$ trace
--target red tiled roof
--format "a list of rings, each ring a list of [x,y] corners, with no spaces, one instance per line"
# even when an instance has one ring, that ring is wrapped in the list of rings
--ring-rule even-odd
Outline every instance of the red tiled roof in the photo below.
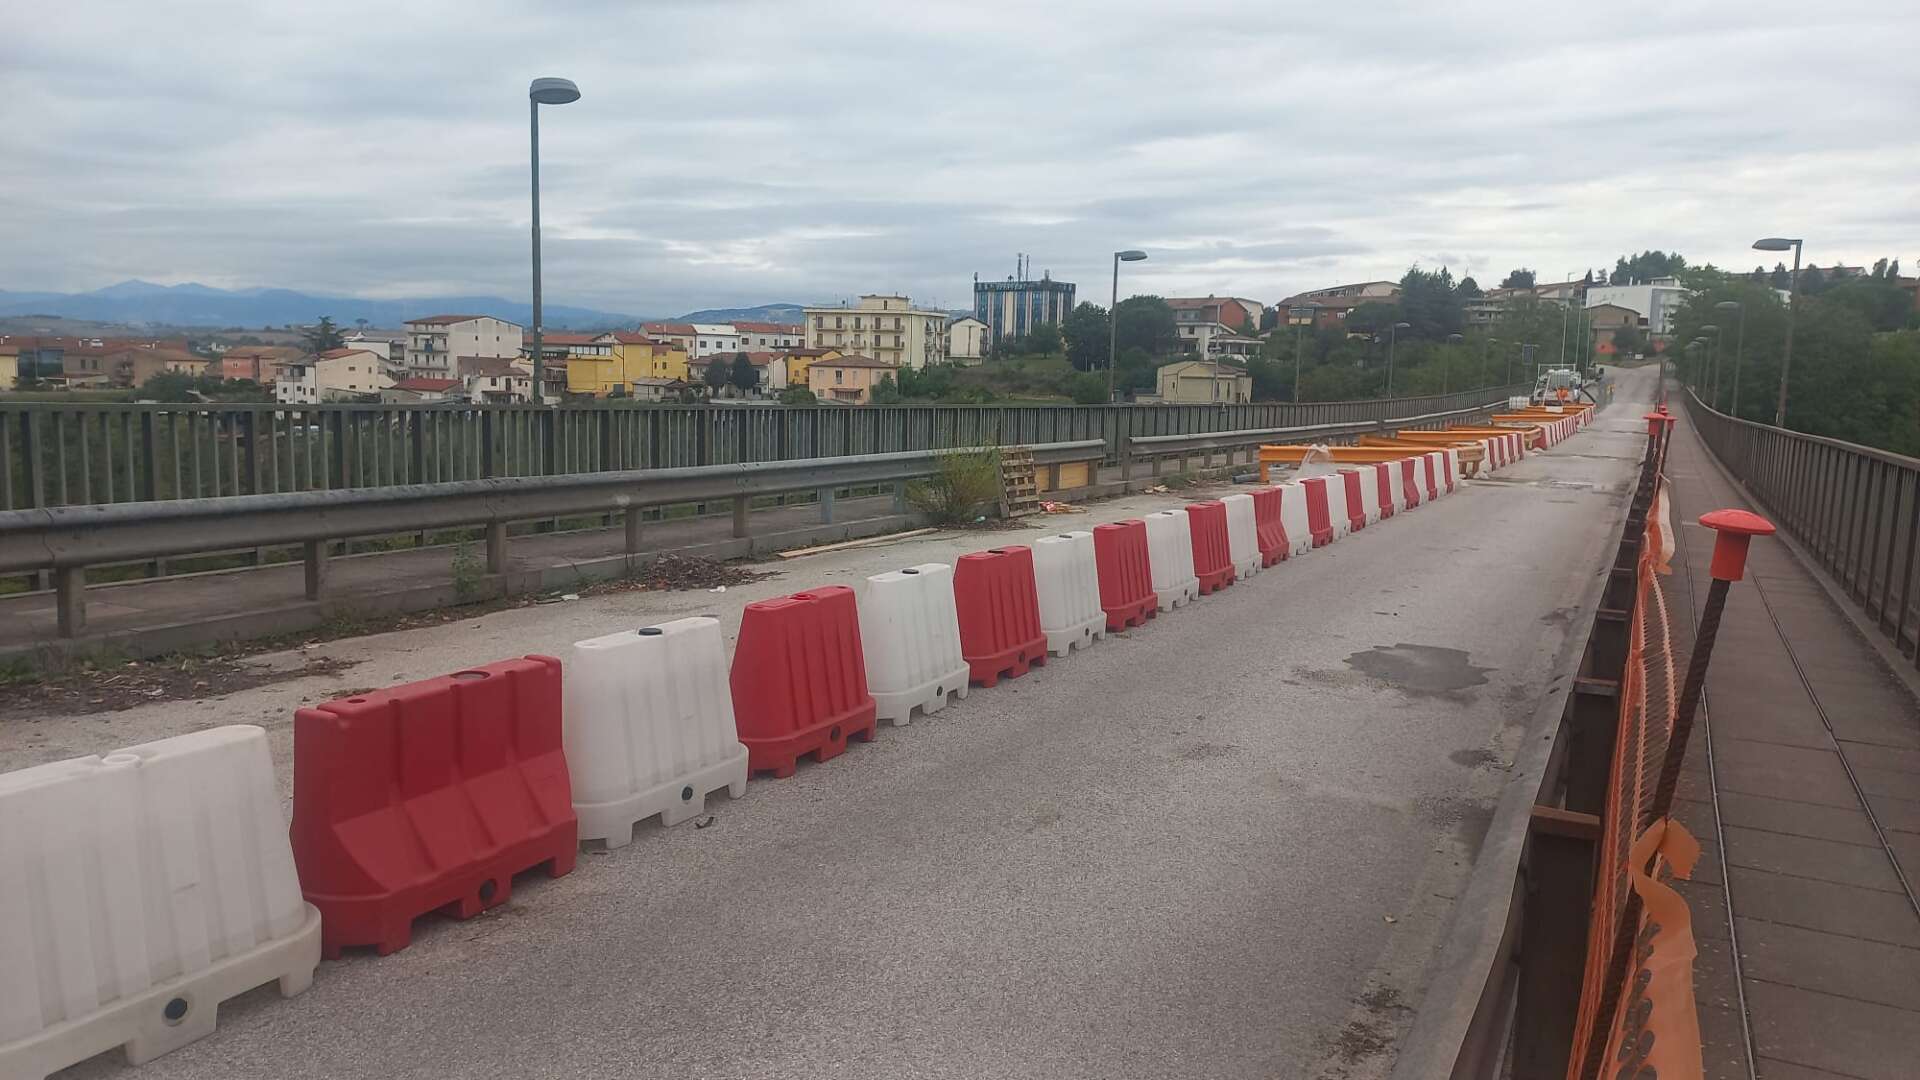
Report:
[[[665,335],[693,336],[697,333],[691,323],[655,322],[642,324],[642,330],[650,334]]]
[[[543,348],[547,346],[576,346],[592,344],[596,342],[597,335],[567,332],[542,332],[542,342]],[[526,336],[527,347],[531,348],[531,334]]]
[[[459,380],[427,377],[411,377],[394,382],[392,389],[421,392],[443,392],[460,385]]]
[[[646,334],[627,331],[616,331],[600,336],[604,338],[609,338],[617,344],[640,344],[664,346],[672,343],[659,340]]]

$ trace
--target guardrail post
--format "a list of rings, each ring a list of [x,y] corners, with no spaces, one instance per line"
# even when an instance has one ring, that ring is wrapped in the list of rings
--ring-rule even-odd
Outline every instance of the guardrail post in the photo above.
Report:
[[[630,555],[638,553],[641,549],[643,514],[642,508],[630,505],[623,514],[624,538],[624,552]]]
[[[507,528],[505,522],[489,522],[486,527],[486,563],[489,574],[500,574],[505,571],[507,558]]]
[[[745,538],[748,534],[748,519],[750,507],[750,498],[745,495],[737,495],[732,500],[732,528],[731,533],[734,538]]]
[[[1122,440],[1118,453],[1119,459],[1120,477],[1123,483],[1131,480],[1133,475],[1133,455],[1130,437]],[[1097,473],[1098,464],[1094,466]]]
[[[480,415],[479,477],[484,478],[492,478],[495,474],[495,418],[493,410],[483,409]]]
[[[311,601],[320,599],[324,588],[328,570],[329,542],[325,540],[308,540],[303,543],[305,598]]]
[[[25,454],[27,476],[24,491],[26,498],[25,508],[38,508],[45,505],[44,469],[44,451],[38,429],[42,427],[34,409],[26,409],[19,413],[22,444]]]
[[[907,481],[901,480],[893,483],[893,509],[895,514],[903,515],[908,512],[907,487]],[[1053,466],[1056,476],[1058,466]]]
[[[820,520],[822,524],[831,524],[834,519],[834,513],[835,489],[830,487],[822,489],[819,494]]]
[[[86,622],[85,597],[85,568],[81,566],[61,566],[55,570],[56,605],[58,634],[63,638],[74,638],[85,632]]]
[[[159,500],[158,475],[158,452],[154,413],[143,411],[140,415],[140,429],[142,461],[140,468],[140,497],[147,501]]]

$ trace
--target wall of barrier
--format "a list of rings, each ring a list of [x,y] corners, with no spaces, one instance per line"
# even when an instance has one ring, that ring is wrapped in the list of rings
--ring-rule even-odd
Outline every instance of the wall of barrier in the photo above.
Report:
[[[520,872],[572,873],[583,840],[645,858],[635,828],[656,817],[664,827],[690,819],[721,789],[742,798],[753,775],[789,778],[878,737],[881,717],[903,724],[967,695],[1098,644],[1107,631],[1142,627],[1172,604],[1161,583],[1203,613],[1213,593],[1242,586],[1257,569],[1300,558],[1361,528],[1418,528],[1423,508],[1461,490],[1460,449],[1497,471],[1492,442],[1506,433],[1461,434],[1446,447],[1342,469],[1131,520],[874,575],[854,587],[822,586],[747,605],[730,664],[715,620],[697,616],[576,643],[565,657],[511,657],[302,709],[295,715],[293,825],[284,829],[262,731],[240,724],[0,775],[0,817],[36,825],[0,835],[0,1075],[37,1077],[118,1047],[135,1064],[212,1033],[220,1001],[272,981],[286,997],[306,989],[319,962],[353,948],[388,954],[408,947],[416,920],[436,914],[463,920],[505,902]],[[143,830],[185,820],[194,845],[168,845],[165,867],[133,855]],[[220,941],[204,938],[211,919],[173,920],[179,895],[219,899]],[[1603,1001],[1587,1025],[1601,1041],[1637,1009]],[[161,949],[140,939],[141,929],[174,926],[180,935]],[[140,869],[165,872],[164,890],[131,880]],[[30,897],[61,897],[51,911]],[[1565,417],[1570,432],[1591,418]]]

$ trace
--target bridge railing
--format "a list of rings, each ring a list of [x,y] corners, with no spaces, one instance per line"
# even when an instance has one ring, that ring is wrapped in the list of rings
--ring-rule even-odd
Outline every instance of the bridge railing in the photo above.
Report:
[[[606,402],[564,406],[433,404],[329,405],[0,402],[0,510],[375,487],[485,479],[781,461],[965,447],[1101,440],[1106,463],[1118,463],[1130,438],[1366,421],[1467,407],[1517,388],[1483,388],[1423,397],[1295,404],[1026,406],[1006,405],[785,406],[767,403],[676,405]]]
[[[1224,453],[1226,465],[1233,465],[1235,453],[1245,453],[1248,464],[1256,461],[1260,445],[1306,441],[1317,442],[1344,442],[1363,435],[1386,434],[1405,428],[1433,428],[1485,417],[1507,406],[1505,397],[1468,406],[1413,416],[1287,427],[1208,432],[1184,435],[1138,436],[1129,438],[1120,463],[1122,479],[1131,479],[1139,466],[1145,465],[1151,475],[1159,475],[1162,461],[1177,459],[1183,471],[1197,454],[1203,467],[1212,467],[1215,452]]]
[[[1920,459],[1830,438],[1782,429],[1732,417],[1711,408],[1688,391],[1685,404],[1695,428],[1720,463],[1741,482],[1751,496],[1823,566],[1897,648],[1920,666],[1920,544]]]
[[[896,513],[906,513],[906,483],[937,472],[942,451],[918,451],[876,455],[538,477],[510,477],[351,490],[232,496],[142,504],[55,507],[0,512],[0,574],[53,570],[60,637],[73,638],[85,630],[86,570],[92,567],[253,548],[298,545],[303,555],[307,599],[321,598],[333,540],[484,526],[487,572],[497,575],[506,568],[509,524],[574,516],[618,517],[624,520],[626,553],[640,553],[643,511],[686,504],[732,503],[732,536],[748,537],[753,500],[799,493],[818,493],[822,522],[832,522],[835,492],[850,488],[892,488]],[[1045,468],[1098,462],[1103,450],[1098,439],[1031,446],[1035,464]]]

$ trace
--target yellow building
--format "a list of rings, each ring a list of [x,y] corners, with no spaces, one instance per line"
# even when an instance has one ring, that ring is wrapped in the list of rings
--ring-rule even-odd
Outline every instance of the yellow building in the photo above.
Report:
[[[17,346],[9,345],[0,345],[0,391],[12,390],[16,388],[19,370],[19,351]]]
[[[631,332],[613,332],[593,338],[594,349],[572,349],[567,358],[567,389],[569,393],[606,397],[618,386],[627,394],[637,379],[687,380],[688,376],[687,354],[682,346]]]
[[[809,387],[820,401],[849,404],[867,404],[871,402],[872,390],[882,379],[893,377],[899,369],[896,365],[862,355],[846,355],[812,361],[808,369]]]
[[[1239,404],[1251,401],[1251,377],[1244,369],[1218,363],[1197,360],[1169,364],[1159,368],[1156,374],[1159,400],[1169,404]]]
[[[809,372],[811,365],[823,361],[837,359],[844,355],[840,349],[812,347],[814,348],[794,348],[783,351],[780,355],[785,361],[787,385],[791,387],[806,387],[810,385]]]

